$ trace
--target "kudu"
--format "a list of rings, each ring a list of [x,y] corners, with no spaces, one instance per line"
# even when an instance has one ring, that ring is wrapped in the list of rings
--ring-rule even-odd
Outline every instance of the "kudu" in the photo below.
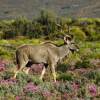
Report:
[[[16,52],[16,60],[18,65],[17,70],[14,76],[15,79],[17,74],[17,73],[24,68],[29,61],[33,61],[31,62],[35,64],[43,63],[44,65],[40,78],[41,79],[42,79],[45,73],[46,69],[47,68],[49,67],[52,72],[54,80],[55,81],[56,81],[56,77],[55,68],[56,67],[58,62],[59,62],[64,58],[70,54],[71,52],[75,51],[79,50],[78,49],[77,45],[73,42],[72,41],[72,37],[67,35],[64,38],[64,44],[60,46],[56,46],[55,44],[47,42],[44,43],[39,45],[25,45],[18,48]],[[27,74],[29,70],[30,69],[27,69]]]

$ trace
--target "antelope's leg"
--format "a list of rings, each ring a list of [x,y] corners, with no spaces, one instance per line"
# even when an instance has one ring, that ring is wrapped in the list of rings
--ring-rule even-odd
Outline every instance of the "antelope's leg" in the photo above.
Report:
[[[19,71],[20,67],[18,64],[17,69],[17,70],[13,72],[15,73],[13,77],[13,78],[17,78],[16,77]]]
[[[56,77],[55,66],[53,64],[51,67],[52,74],[55,82],[56,82]]]
[[[28,74],[30,69],[30,67],[26,69],[25,73]]]
[[[46,69],[44,66],[40,77],[41,81],[45,73]]]
[[[28,62],[24,62],[23,64],[17,66],[17,72],[16,70],[13,78],[16,78],[17,74],[24,69],[24,68],[27,63]]]
[[[18,68],[14,75],[14,78],[16,78],[17,74],[22,70],[23,70],[24,67],[21,67],[19,70]]]

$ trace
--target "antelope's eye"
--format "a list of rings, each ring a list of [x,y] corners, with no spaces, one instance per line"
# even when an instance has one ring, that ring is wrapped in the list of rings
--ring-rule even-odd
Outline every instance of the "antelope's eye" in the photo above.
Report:
[[[71,37],[67,37],[68,40],[71,41]]]

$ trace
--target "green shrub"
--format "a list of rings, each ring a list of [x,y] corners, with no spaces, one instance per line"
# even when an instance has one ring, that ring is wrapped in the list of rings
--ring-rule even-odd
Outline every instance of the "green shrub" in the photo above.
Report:
[[[85,24],[84,23],[88,25],[89,25],[93,24],[91,25],[95,24],[95,19],[93,18],[79,18],[77,21],[77,23],[81,24]]]
[[[79,90],[77,95],[79,96],[77,97],[85,98],[86,96],[86,91],[85,86],[82,85]]]
[[[93,59],[91,58],[98,59],[100,58],[100,52],[99,54],[100,49],[99,51],[100,45],[98,41],[96,42],[89,42],[79,43],[80,47],[79,46],[80,51],[79,49],[79,54],[81,57],[82,58],[87,57],[87,59]]]
[[[76,62],[75,67],[78,68],[89,68],[90,67],[91,68],[95,66],[90,63],[91,55],[93,55],[91,48],[86,47],[84,48],[80,48],[80,53],[79,51],[80,59],[80,60]],[[85,44],[85,46],[86,46],[86,45]]]
[[[22,16],[17,18],[16,18],[14,22],[11,24],[14,26],[16,35],[18,36],[22,35],[26,35],[27,29],[27,25],[29,21],[28,19]]]
[[[2,31],[0,31],[0,39],[3,39],[4,35],[4,32]]]
[[[19,79],[19,83],[21,83],[23,85],[27,83],[32,82],[37,85],[40,84],[42,84],[42,80],[39,79],[39,76],[28,75],[23,72],[19,72],[17,76],[18,81]]]
[[[14,21],[15,20],[9,20],[11,21],[7,20],[3,20],[3,22],[2,20],[0,24],[1,30],[1,32],[3,32],[2,38],[6,38],[5,39],[9,38],[13,38],[15,36],[15,32],[14,28],[12,24]]]
[[[89,68],[94,66],[92,65],[91,65],[90,61],[86,59],[83,60],[76,63],[75,68]]]
[[[72,81],[74,77],[73,76],[71,73],[60,73],[58,77],[58,80],[63,80],[64,81],[69,80],[67,81]]]
[[[5,97],[5,95],[7,92],[7,86],[4,86],[0,85],[0,97]]]
[[[65,84],[62,80],[62,82],[59,82],[58,85],[55,86],[57,91],[61,92],[62,94],[67,93],[71,93],[72,92],[72,88],[70,82],[66,82]]]
[[[99,26],[100,24],[100,18],[96,18],[94,19],[95,21],[97,26]]]
[[[9,30],[5,31],[5,33],[3,37],[5,39],[11,39],[16,37],[16,35],[14,31],[12,30]]]
[[[37,22],[41,23],[42,26],[44,26],[43,31],[43,35],[46,35],[44,36],[48,35],[48,36],[52,34],[52,36],[57,29],[56,21],[56,17],[54,13],[50,11],[46,10],[42,10],[40,16],[37,20]]]
[[[5,98],[9,97],[10,99],[10,95],[12,97],[13,96],[14,97],[20,94],[20,96],[23,89],[23,87],[16,83],[17,84],[5,84],[7,85],[3,84],[5,85],[0,85],[0,96],[4,98],[5,96]]]
[[[52,83],[53,82],[42,82],[40,85],[40,89],[43,91],[47,91],[54,92],[55,89]]]
[[[75,37],[78,40],[85,40],[87,39],[89,41],[95,40],[99,40],[100,36],[99,31],[100,33],[100,29],[99,27],[100,23],[99,18],[84,18],[74,19],[65,17],[59,17],[55,15],[56,14],[51,11],[45,10],[42,10],[39,17],[35,19],[31,20],[27,19],[27,18],[22,16],[17,18],[13,20],[4,20],[0,21],[0,38],[4,38],[6,39],[11,38],[15,38],[17,36],[25,36],[31,38],[46,37],[50,39],[55,39],[60,37],[61,38],[64,34],[68,33],[69,34],[68,30],[68,26],[72,28],[71,32]]]
[[[0,57],[4,59],[12,59],[12,52],[10,52],[6,49],[2,47],[0,47]]]
[[[99,40],[100,36],[99,32],[100,34],[100,28],[94,24],[90,24],[92,25],[89,25],[82,27],[82,29],[85,33],[87,37],[87,40],[90,41],[94,41]]]
[[[37,100],[44,100],[44,96],[43,98],[42,94],[38,93],[34,93],[28,92],[30,93],[25,94],[28,99],[29,96],[30,99]],[[23,97],[23,99],[24,99],[24,98]],[[26,98],[25,97],[25,99],[26,99]]]
[[[85,74],[84,76],[86,77],[90,80],[94,80],[94,82],[98,85],[100,85],[100,71],[99,73],[100,70],[96,70],[94,71],[90,71],[90,72]]]
[[[9,45],[9,41],[4,39],[3,39],[1,40],[0,41],[0,45],[6,45],[4,44]]]
[[[19,72],[17,76],[18,81],[19,79],[19,83],[21,83],[23,85],[27,83],[30,78],[29,79],[29,75],[28,75],[23,72]]]
[[[71,54],[66,58],[65,63],[69,65],[70,66],[68,67],[73,66],[79,61],[81,61],[81,58],[79,53],[73,53],[75,54]]]
[[[7,71],[5,71],[2,75],[2,79],[6,79],[4,80],[9,79],[13,76],[13,72]]]
[[[60,64],[57,66],[57,70],[60,72],[66,72],[70,67],[70,65],[68,64]]]
[[[82,41],[86,40],[86,36],[84,32],[78,27],[72,27],[71,31],[72,33],[72,34],[76,40],[82,40],[80,41],[84,40]]]
[[[44,35],[44,29],[43,31],[44,26],[41,24],[37,22],[35,22],[32,24],[32,28],[31,31],[28,32],[27,35],[29,38],[38,38],[43,35]]]

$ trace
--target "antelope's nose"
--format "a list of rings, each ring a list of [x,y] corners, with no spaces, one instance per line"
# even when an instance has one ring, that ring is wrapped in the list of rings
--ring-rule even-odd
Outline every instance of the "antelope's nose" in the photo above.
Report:
[[[79,49],[76,49],[76,52],[79,52]]]

